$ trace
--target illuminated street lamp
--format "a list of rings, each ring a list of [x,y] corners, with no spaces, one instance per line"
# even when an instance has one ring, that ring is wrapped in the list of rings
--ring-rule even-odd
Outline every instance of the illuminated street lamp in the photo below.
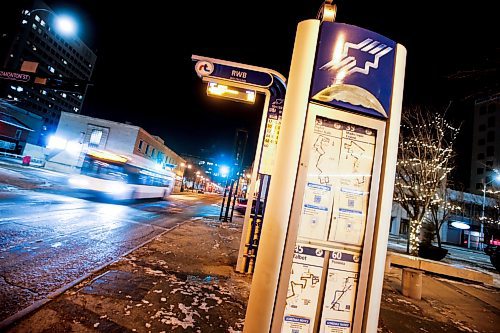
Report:
[[[485,210],[486,190],[486,186],[496,181],[500,181],[500,174],[497,174],[491,181],[487,182],[486,183],[484,177],[483,180],[483,194],[482,207],[481,224],[480,237],[481,239],[482,237],[484,242],[484,229]],[[483,249],[483,242],[482,242],[480,242],[480,248]],[[497,172],[496,170],[493,171]]]
[[[41,11],[46,12],[54,16],[53,26],[58,33],[65,36],[75,36],[77,31],[77,24],[75,20],[71,17],[67,15],[59,15],[51,10],[44,8],[37,8],[25,13],[28,17],[33,13]]]

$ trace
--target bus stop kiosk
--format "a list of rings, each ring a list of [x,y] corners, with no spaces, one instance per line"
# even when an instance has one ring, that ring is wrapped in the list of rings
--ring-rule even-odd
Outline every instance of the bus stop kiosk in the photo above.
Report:
[[[202,81],[207,83],[207,95],[223,98],[245,103],[253,103],[257,93],[265,94],[264,108],[259,132],[254,165],[249,186],[247,192],[248,202],[245,214],[242,235],[236,267],[236,271],[243,273],[252,273],[255,264],[266,206],[271,180],[280,130],[286,86],[286,80],[280,73],[266,68],[248,65],[214,58],[192,55],[192,59],[195,63],[195,71]],[[255,205],[251,204],[255,197]]]
[[[295,333],[324,333],[377,332],[393,194],[403,91],[406,50],[403,46],[377,33],[352,25],[337,23],[323,15],[321,20],[312,19],[300,22],[297,30],[273,175],[273,185],[269,191],[267,207],[246,315],[244,333],[278,332]]]

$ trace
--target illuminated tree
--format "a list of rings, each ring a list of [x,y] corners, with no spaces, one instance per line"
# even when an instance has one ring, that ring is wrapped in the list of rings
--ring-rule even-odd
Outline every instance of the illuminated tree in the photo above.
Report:
[[[446,189],[447,176],[453,168],[451,164],[454,154],[453,148],[459,129],[453,127],[444,119],[444,114],[434,113],[420,107],[413,107],[404,110],[402,117],[397,167],[396,172],[395,199],[406,211],[410,220],[407,251],[412,255],[417,256],[418,254],[420,232],[424,218],[429,212],[430,207],[436,197],[437,191]]]

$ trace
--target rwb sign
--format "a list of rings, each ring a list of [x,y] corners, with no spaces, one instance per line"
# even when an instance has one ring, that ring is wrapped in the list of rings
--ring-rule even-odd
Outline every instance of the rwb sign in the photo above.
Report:
[[[314,67],[313,81],[311,93],[311,98],[329,105],[345,108],[362,113],[384,118],[388,118],[392,93],[395,57],[396,43],[388,38],[368,30],[351,25],[339,23],[323,22],[320,30],[318,51]]]

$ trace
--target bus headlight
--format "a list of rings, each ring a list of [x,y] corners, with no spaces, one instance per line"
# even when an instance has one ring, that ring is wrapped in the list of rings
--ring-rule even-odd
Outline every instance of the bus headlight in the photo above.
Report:
[[[78,187],[83,187],[87,185],[88,185],[88,181],[84,179],[76,177],[72,177],[68,179],[68,183],[73,186]]]
[[[126,184],[119,182],[113,182],[110,186],[107,192],[113,194],[120,194],[125,193],[128,189],[128,187],[126,185]]]

